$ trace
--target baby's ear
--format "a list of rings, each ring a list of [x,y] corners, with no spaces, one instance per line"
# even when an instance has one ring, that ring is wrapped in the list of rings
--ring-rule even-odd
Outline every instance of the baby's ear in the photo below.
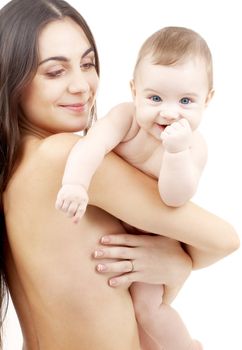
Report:
[[[208,93],[205,103],[206,108],[213,97],[215,92],[215,90],[214,89],[211,89]]]
[[[135,99],[136,95],[136,92],[135,83],[133,79],[130,81],[130,86],[133,99]]]

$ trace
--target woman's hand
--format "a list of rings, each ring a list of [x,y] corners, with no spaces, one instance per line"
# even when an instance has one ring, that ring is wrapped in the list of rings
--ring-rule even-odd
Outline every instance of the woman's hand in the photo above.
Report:
[[[107,273],[114,273],[114,277],[109,278],[109,285],[113,287],[128,286],[133,282],[141,282],[153,284],[160,284],[165,286],[165,290],[163,298],[163,302],[167,303],[171,303],[174,299],[192,270],[192,263],[191,259],[188,255],[182,248],[179,242],[162,236],[145,234],[118,234],[114,235],[109,235],[101,237],[101,242],[102,246],[94,252],[94,258],[99,259],[118,259],[118,261],[102,262],[97,265],[97,271],[102,274]]]

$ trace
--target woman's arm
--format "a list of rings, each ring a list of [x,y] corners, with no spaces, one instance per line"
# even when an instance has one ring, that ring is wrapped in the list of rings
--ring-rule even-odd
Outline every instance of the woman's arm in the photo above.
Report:
[[[99,207],[110,213],[121,220],[133,226],[143,230],[161,235],[177,240],[186,244],[186,249],[193,261],[193,269],[201,268],[211,264],[231,253],[239,247],[239,239],[234,229],[228,222],[190,202],[179,208],[171,208],[166,206],[160,199],[157,187],[157,182],[128,164],[116,155],[111,152],[102,163],[94,177],[90,187],[89,195],[91,204]]]
[[[213,263],[237,249],[239,246],[239,240],[235,231],[231,225],[222,219],[190,202],[179,208],[172,208],[168,207],[162,202],[158,193],[157,182],[127,163],[114,153],[109,153],[105,158],[92,180],[89,191],[90,204],[99,207],[125,222],[140,229],[175,239],[186,244],[186,248],[193,261],[193,268],[201,268]],[[68,155],[72,147],[81,138],[76,135],[67,133],[52,136],[44,140],[41,148],[44,148],[44,154],[48,154],[48,164],[55,164],[57,180],[55,181],[60,181]]]

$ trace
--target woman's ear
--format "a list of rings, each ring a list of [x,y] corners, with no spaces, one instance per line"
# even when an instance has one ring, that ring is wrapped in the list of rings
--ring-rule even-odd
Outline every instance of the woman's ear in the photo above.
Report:
[[[205,107],[207,107],[212,98],[213,98],[215,91],[214,89],[211,89],[208,93],[205,103]]]
[[[136,92],[134,80],[132,79],[130,82],[130,86],[133,99],[135,99],[136,95]]]

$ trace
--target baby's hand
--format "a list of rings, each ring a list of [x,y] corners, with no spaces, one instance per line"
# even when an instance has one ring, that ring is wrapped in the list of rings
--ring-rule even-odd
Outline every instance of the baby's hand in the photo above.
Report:
[[[73,221],[74,223],[78,223],[81,218],[84,214],[85,213],[88,202],[88,195],[86,190],[83,186],[79,185],[64,184],[58,193],[56,202],[55,207],[60,210],[64,212],[66,212],[68,217],[73,217]]]
[[[161,140],[163,141],[163,145],[166,151],[171,153],[175,153],[180,152],[185,150],[189,147],[191,143],[192,131],[190,126],[187,120],[183,118],[178,121],[173,123],[165,128],[165,129],[161,134]]]

